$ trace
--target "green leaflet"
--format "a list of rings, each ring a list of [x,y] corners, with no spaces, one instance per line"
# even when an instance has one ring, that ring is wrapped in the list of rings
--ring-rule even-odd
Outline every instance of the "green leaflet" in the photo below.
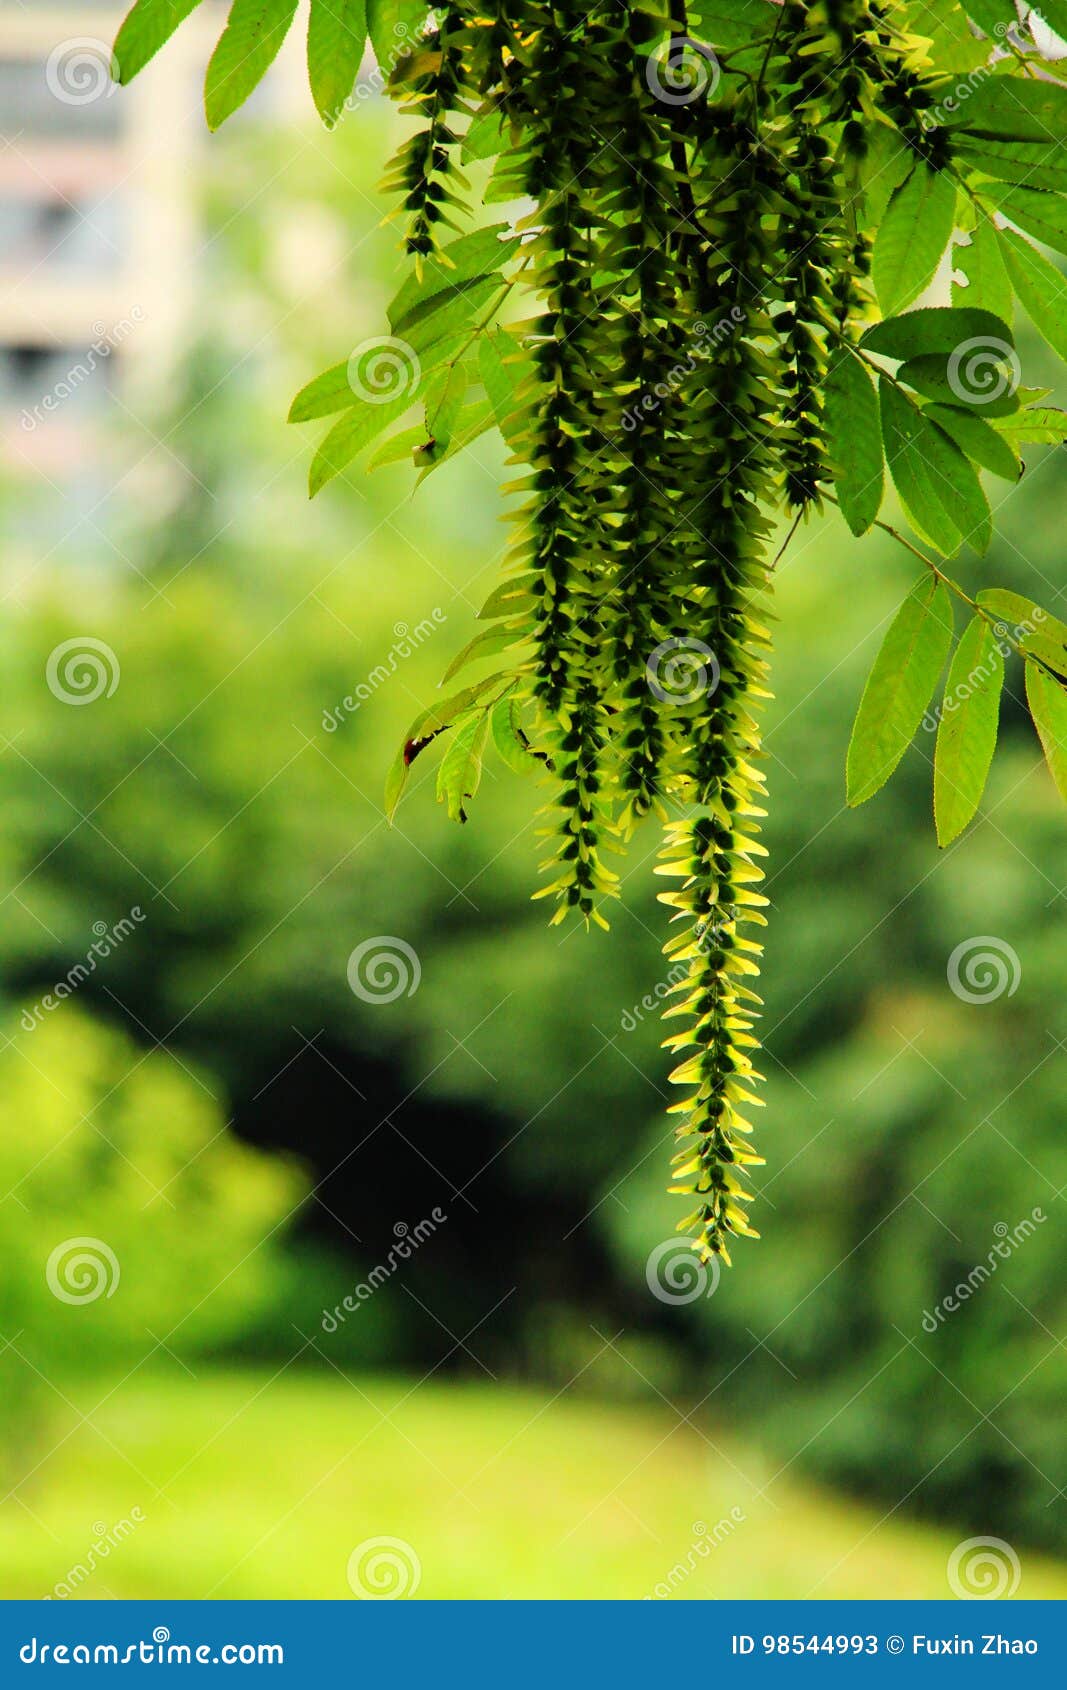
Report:
[[[440,370],[427,386],[426,406],[427,454],[435,458],[447,451],[456,421],[462,408],[468,385],[468,372],[461,364],[453,364]]]
[[[471,344],[479,330],[479,318],[483,321],[495,308],[493,303],[501,298],[501,278],[489,276],[466,284],[449,299],[442,295],[439,304],[418,320],[407,319],[403,336],[422,359],[439,358],[438,348],[446,341],[451,343],[458,334],[463,334],[465,344]]]
[[[462,718],[493,688],[498,688],[498,698],[514,685],[514,676],[501,671],[484,678],[421,712],[409,728],[388,773],[385,790],[385,806],[387,817],[391,821],[403,792],[411,765],[430,742],[442,732],[452,727]]]
[[[497,224],[461,237],[442,249],[440,253],[426,260],[422,276],[410,275],[388,307],[389,322],[395,334],[406,334],[428,316],[452,303],[456,297],[494,274],[516,252],[517,244],[513,239],[503,238],[509,234],[508,224]]]
[[[1014,230],[1004,229],[999,232],[1000,244],[1011,283],[1023,307],[1039,332],[1053,348],[1061,359],[1067,358],[1067,281],[1062,272]]]
[[[1037,406],[997,421],[996,428],[1011,444],[1035,443],[1056,444],[1067,440],[1067,411],[1058,408]]]
[[[943,122],[955,132],[964,131],[971,135],[1043,143],[1067,134],[1067,89],[1054,82],[1035,78],[995,76],[988,78],[971,90],[966,99],[960,100],[956,112],[943,116]]]
[[[481,779],[484,752],[490,724],[488,709],[480,708],[467,720],[458,724],[453,738],[439,766],[436,787],[437,798],[445,803],[450,819],[462,822],[467,821],[466,804],[476,793]]]
[[[113,58],[116,80],[121,84],[127,84],[160,49],[185,19],[200,4],[200,0],[136,0],[120,27],[113,49]]]
[[[883,313],[890,314],[911,303],[933,280],[953,231],[957,188],[947,173],[933,171],[920,161],[892,195],[875,238],[872,259],[872,279]]]
[[[931,576],[921,577],[899,610],[887,634],[864,688],[847,754],[847,802],[854,807],[874,795],[895,770],[917,730],[944,664],[952,636],[952,603],[946,586]]]
[[[414,461],[414,453],[425,443],[426,433],[424,422],[401,430],[388,437],[374,453],[369,456],[366,467],[369,472],[390,464],[406,460],[410,462]]]
[[[775,16],[767,0],[692,0],[688,12],[692,36],[700,42],[711,47],[736,48],[768,36],[774,27]]]
[[[461,150],[461,159],[464,164],[474,161],[497,156],[506,149],[506,130],[503,114],[495,105],[478,114],[472,121],[463,139]]]
[[[506,363],[501,351],[502,346],[507,350],[513,350],[515,344],[503,330],[494,334],[488,333],[481,338],[478,352],[479,374],[496,421],[506,439],[507,426],[515,411],[515,384],[511,367]]]
[[[1026,694],[1031,713],[1044,753],[1048,767],[1061,797],[1067,802],[1067,690],[1033,663],[1026,663]]]
[[[1060,673],[1067,675],[1067,624],[1053,616],[1029,598],[1004,589],[986,589],[976,595],[977,604],[1001,621],[1013,643],[1026,652],[1032,653]]]
[[[378,64],[387,75],[392,72],[403,55],[418,45],[430,10],[424,0],[365,0],[368,30]]]
[[[926,355],[906,361],[897,372],[897,379],[924,397],[942,404],[980,412],[983,417],[993,418],[1010,415],[1020,409],[1015,389],[1016,366],[1003,342],[990,343],[980,339],[962,346],[963,356]]]
[[[1027,233],[1058,252],[1067,253],[1067,200],[1058,195],[1021,187],[1002,188],[988,185],[982,191],[991,199],[1001,213]]]
[[[488,620],[500,616],[512,615],[527,610],[533,602],[530,587],[532,576],[528,571],[520,575],[506,578],[492,590],[478,614],[478,620]]]
[[[953,247],[953,268],[964,277],[967,285],[962,287],[953,276],[952,289],[953,306],[961,308],[972,307],[986,310],[1008,325],[1012,322],[1013,302],[1012,289],[998,242],[996,227],[984,216],[979,218],[967,245],[958,244]]]
[[[456,420],[447,445],[444,450],[434,450],[431,461],[422,464],[417,456],[415,461],[421,469],[419,483],[435,469],[455,456],[494,426],[495,420],[489,402],[477,400],[463,406]]]
[[[325,371],[303,387],[293,399],[287,419],[291,424],[318,419],[354,405],[358,398],[349,379],[349,360],[344,360]]]
[[[414,399],[413,393],[404,393],[379,404],[363,401],[345,413],[326,435],[315,453],[309,472],[309,493],[312,498],[361,451],[387,427],[409,409]]]
[[[990,535],[990,509],[974,469],[950,437],[886,379],[879,384],[885,456],[895,485],[913,526],[945,556],[952,555],[964,539],[983,551]]]
[[[1017,14],[1014,0],[963,0],[964,10],[972,17],[984,34],[990,37],[1000,38],[1017,23]]]
[[[496,654],[518,642],[523,631],[513,623],[506,626],[499,625],[479,631],[452,661],[442,678],[442,685],[446,684],[471,663]]]
[[[949,671],[937,732],[934,768],[934,817],[939,846],[945,847],[960,834],[974,816],[984,790],[997,739],[1000,699],[1004,677],[1004,661],[989,623],[977,615],[971,619],[959,643]]]
[[[281,47],[296,11],[296,0],[233,0],[226,26],[208,64],[205,83],[205,109],[209,127],[214,130],[246,100],[260,81]]]
[[[859,537],[870,528],[878,515],[883,493],[883,454],[878,400],[872,378],[859,357],[843,349],[836,352],[830,364],[825,387],[825,422],[828,450],[834,474],[834,482],[842,513],[852,532]]]
[[[935,404],[926,406],[926,416],[941,427],[956,443],[968,458],[978,465],[1007,480],[1016,481],[1020,473],[1020,463],[1008,440],[973,410],[960,408],[954,404]]]
[[[399,338],[383,337],[362,343],[348,360],[331,367],[303,387],[292,401],[288,418],[290,424],[311,421],[366,403],[372,397],[388,398],[390,385],[405,386],[411,402],[419,395],[422,378],[460,352],[470,336],[462,329],[438,340],[418,357],[413,347]]]
[[[536,770],[538,761],[523,732],[521,725],[521,709],[517,700],[509,697],[492,706],[490,712],[491,732],[495,748],[506,765],[514,772],[526,775]]]
[[[310,86],[317,110],[327,127],[332,127],[339,118],[352,91],[367,39],[366,0],[311,0],[307,41],[307,60]]]
[[[968,72],[985,65],[989,55],[989,43],[976,37],[956,0],[920,0],[918,7],[913,7],[911,26],[932,42],[932,54],[938,65],[948,72]]]
[[[1014,343],[1011,329],[1003,319],[987,310],[968,307],[925,307],[897,316],[889,317],[865,331],[860,343],[864,350],[897,360],[904,360],[922,356],[951,355],[965,342],[975,340],[1000,340],[1010,349]]]
[[[978,138],[959,141],[953,149],[954,158],[969,167],[1002,182],[1061,192],[1067,189],[1067,163],[1061,142],[1052,139],[1041,142],[1023,142]]]

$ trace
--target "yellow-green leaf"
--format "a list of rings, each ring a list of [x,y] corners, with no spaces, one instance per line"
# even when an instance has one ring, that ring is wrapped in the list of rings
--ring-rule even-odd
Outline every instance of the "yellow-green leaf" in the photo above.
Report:
[[[205,109],[209,127],[214,130],[249,97],[280,50],[296,10],[296,0],[233,0],[225,29],[208,64],[205,83]]]
[[[899,311],[921,294],[931,283],[951,237],[955,219],[956,185],[947,172],[933,171],[921,160],[891,197],[876,236],[872,256],[872,277],[879,302],[885,315]]]
[[[874,795],[894,771],[917,730],[944,664],[952,634],[952,605],[946,586],[931,575],[922,577],[905,600],[888,631],[865,686],[854,725],[847,755],[847,803],[856,806]]]
[[[1049,769],[1060,795],[1067,801],[1067,689],[1032,663],[1026,663],[1026,690],[1028,702]]]
[[[883,493],[883,452],[878,402],[872,378],[858,356],[840,349],[831,362],[825,389],[825,418],[828,450],[841,511],[854,535],[860,536],[869,530],[878,515]]]
[[[477,711],[469,720],[458,725],[452,741],[439,767],[437,781],[437,797],[446,804],[450,819],[463,822],[467,820],[466,804],[476,794],[481,778],[484,751],[489,729],[489,712],[484,708]]]
[[[984,589],[975,596],[977,604],[1000,620],[1012,642],[1024,651],[1033,653],[1060,673],[1067,674],[1067,624],[1049,613],[1031,599],[1005,589]]]
[[[120,27],[113,49],[113,66],[115,78],[120,84],[127,84],[167,41],[186,17],[200,4],[200,0],[136,0]]]
[[[331,128],[339,118],[352,91],[367,39],[366,0],[310,0],[307,46],[309,81],[316,107],[325,124]]]
[[[990,625],[980,616],[974,616],[963,634],[951,665],[940,712],[935,751],[934,778],[934,813],[938,843],[944,848],[969,824],[981,800],[996,744],[1000,702],[1005,665]]]

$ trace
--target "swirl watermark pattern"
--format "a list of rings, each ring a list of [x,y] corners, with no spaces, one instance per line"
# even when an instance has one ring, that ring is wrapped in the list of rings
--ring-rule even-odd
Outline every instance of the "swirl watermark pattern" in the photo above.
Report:
[[[1015,994],[1021,979],[1021,963],[1017,953],[1007,942],[995,936],[981,935],[963,941],[952,950],[947,966],[947,979],[953,994],[963,1001],[974,1004],[986,1004],[996,1001],[1007,993],[1009,997]]]
[[[118,85],[118,67],[110,46],[99,38],[80,36],[61,41],[50,53],[45,70],[46,83],[51,94],[62,103],[75,106],[86,105],[114,93]]]
[[[718,686],[721,672],[719,663],[711,649],[705,642],[692,637],[674,636],[663,641],[654,649],[646,664],[646,678],[653,694],[662,702],[680,705],[692,704],[703,696],[710,696]]]
[[[703,96],[712,98],[720,80],[721,68],[714,52],[709,46],[690,37],[673,36],[667,45],[646,60],[645,80],[649,91],[658,102],[671,106],[687,105]]]
[[[50,690],[62,703],[79,706],[92,703],[102,697],[111,697],[118,687],[121,675],[119,661],[113,649],[105,642],[92,636],[80,635],[62,642],[51,651],[46,664],[46,679]]]
[[[1018,1587],[1021,1575],[1020,1561],[1016,1551],[1005,1541],[996,1537],[981,1536],[964,1540],[952,1551],[947,1564],[948,1584],[958,1598],[986,1600],[1012,1597]]]
[[[347,975],[351,991],[364,1002],[379,1004],[392,1002],[403,995],[413,996],[421,981],[421,962],[415,950],[404,940],[392,935],[376,935],[360,943],[351,953],[347,965]]]
[[[364,341],[354,349],[348,360],[347,375],[349,386],[359,399],[372,404],[382,404],[414,396],[421,379],[421,362],[414,348],[405,340],[392,336],[379,336]]]
[[[421,1581],[421,1563],[415,1549],[403,1539],[390,1536],[379,1536],[365,1540],[352,1551],[347,1564],[347,1579],[353,1594],[360,1599],[385,1600],[401,1599],[414,1595]]]
[[[677,1239],[669,1239],[654,1247],[646,1261],[646,1282],[650,1291],[660,1302],[676,1305],[688,1304],[702,1297],[711,1297],[718,1287],[721,1271],[718,1259],[713,1256],[710,1261],[702,1261],[690,1245]]]
[[[947,377],[950,389],[960,403],[975,407],[986,406],[1016,392],[1021,380],[1021,367],[1017,354],[1008,343],[994,336],[978,336],[963,342],[953,351],[948,360]]]
[[[104,1241],[92,1237],[75,1237],[63,1241],[53,1249],[48,1258],[45,1274],[49,1289],[58,1300],[71,1305],[82,1305],[113,1296],[120,1282],[120,1267],[117,1257]]]

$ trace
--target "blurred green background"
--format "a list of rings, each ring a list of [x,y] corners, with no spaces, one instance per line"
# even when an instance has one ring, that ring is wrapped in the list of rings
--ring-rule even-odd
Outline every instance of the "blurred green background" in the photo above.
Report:
[[[535,904],[537,786],[492,765],[466,828],[447,823],[424,759],[392,830],[381,814],[382,779],[399,738],[465,640],[502,555],[501,444],[489,435],[413,493],[409,468],[354,469],[309,507],[304,481],[314,433],[284,427],[288,399],[306,379],[382,328],[400,263],[375,185],[394,129],[382,102],[370,101],[332,136],[248,120],[214,140],[204,181],[195,331],[155,408],[110,404],[101,499],[13,462],[2,492],[12,536],[2,640],[0,1181],[0,1589],[5,1596],[347,1596],[349,1555],[370,1539],[397,1537],[418,1557],[421,1596],[948,1596],[948,1556],[972,1534],[1002,1538],[1020,1559],[1020,1596],[1067,1595],[1063,1205],[1065,824],[1010,674],[999,754],[981,820],[940,856],[930,822],[931,736],[922,733],[890,788],[857,814],[843,808],[843,750],[866,667],[917,566],[887,538],[855,546],[828,524],[798,534],[779,567],[776,699],[767,716],[772,812],[760,1245],[741,1245],[731,1274],[652,1291],[647,1263],[680,1214],[664,1190],[670,1138],[654,991],[664,974],[652,828],[635,842],[610,936],[548,929]],[[964,581],[1026,589],[1062,616],[1062,458],[1036,450],[1022,489],[1005,493],[993,553],[961,563]],[[45,681],[55,647],[85,635],[110,647],[121,675],[111,695],[72,708]],[[349,988],[350,953],[382,936],[415,952],[417,989],[369,1002]],[[949,987],[949,957],[978,937],[1018,958],[1017,989],[969,1003]],[[1043,1217],[951,1315],[930,1312],[1036,1209]]]

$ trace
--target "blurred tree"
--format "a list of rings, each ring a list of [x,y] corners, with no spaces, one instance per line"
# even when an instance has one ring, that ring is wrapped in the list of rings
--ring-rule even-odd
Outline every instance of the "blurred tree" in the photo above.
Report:
[[[0,1432],[4,1464],[22,1478],[26,1468],[13,1460],[32,1432],[38,1442],[66,1411],[87,1412],[104,1388],[152,1360],[189,1358],[212,1348],[246,1324],[278,1294],[278,1256],[274,1236],[300,1202],[303,1183],[293,1168],[238,1144],[229,1134],[214,1095],[188,1064],[161,1051],[138,1051],[125,1036],[96,1022],[61,993],[57,1001],[26,1004],[6,1030],[0,1056],[0,1189]]]

